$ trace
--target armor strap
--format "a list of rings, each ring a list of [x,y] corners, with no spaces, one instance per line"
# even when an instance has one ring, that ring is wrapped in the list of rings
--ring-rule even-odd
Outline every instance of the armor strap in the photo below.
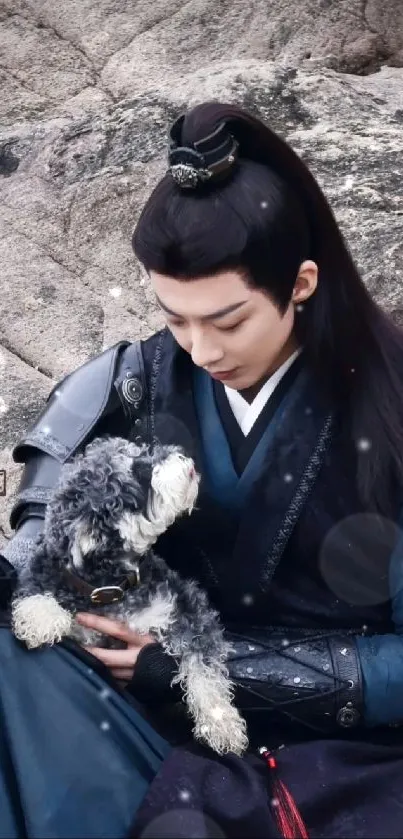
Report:
[[[129,345],[124,352],[114,384],[130,428],[130,439],[138,444],[151,442],[147,387],[144,363],[140,340]]]

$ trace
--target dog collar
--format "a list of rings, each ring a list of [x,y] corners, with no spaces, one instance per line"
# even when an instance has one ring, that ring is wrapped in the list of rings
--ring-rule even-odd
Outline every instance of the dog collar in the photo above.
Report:
[[[126,576],[119,584],[115,584],[98,587],[94,587],[86,581],[66,568],[62,569],[62,576],[69,586],[76,589],[80,593],[90,598],[91,602],[97,605],[108,605],[122,600],[127,590],[140,584],[140,577],[139,566],[134,571]]]

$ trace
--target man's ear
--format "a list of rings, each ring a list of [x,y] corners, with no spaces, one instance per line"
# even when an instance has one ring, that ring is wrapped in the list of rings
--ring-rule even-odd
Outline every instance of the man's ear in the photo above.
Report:
[[[300,266],[292,295],[292,302],[295,304],[302,304],[312,296],[316,290],[318,282],[318,266],[311,260],[306,260]]]

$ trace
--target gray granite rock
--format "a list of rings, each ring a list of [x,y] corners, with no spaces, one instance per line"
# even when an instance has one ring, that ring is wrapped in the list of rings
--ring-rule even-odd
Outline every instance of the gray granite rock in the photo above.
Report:
[[[4,540],[11,536],[7,514],[19,479],[20,469],[12,460],[11,453],[11,446],[16,437],[16,430],[25,428],[32,422],[42,406],[51,385],[50,381],[40,373],[29,366],[15,354],[0,347],[0,469],[6,472],[5,484],[6,496],[0,496],[0,549]]]
[[[403,321],[403,206],[402,179],[403,118],[403,69],[399,68],[403,39],[402,0],[386,0],[383,4],[369,0],[299,0],[292,7],[280,0],[250,4],[211,0],[160,0],[133,4],[125,0],[0,0],[0,230],[2,261],[0,284],[0,467],[9,470],[8,496],[0,501],[0,542],[9,535],[8,514],[19,471],[9,459],[12,445],[36,415],[55,380],[118,339],[145,336],[161,324],[150,291],[129,246],[132,230],[142,204],[165,167],[166,128],[186,106],[211,98],[237,102],[262,115],[307,161],[331,200],[334,210],[368,285],[379,301]]]

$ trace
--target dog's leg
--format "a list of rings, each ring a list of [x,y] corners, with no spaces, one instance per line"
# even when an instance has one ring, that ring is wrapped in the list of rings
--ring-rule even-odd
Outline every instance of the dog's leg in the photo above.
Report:
[[[200,655],[193,654],[182,657],[178,675],[174,681],[179,682],[184,690],[188,707],[195,723],[194,734],[196,738],[202,740],[216,752],[221,754],[231,752],[240,755],[245,751],[248,745],[245,721],[232,703],[232,686],[226,675],[224,667],[210,665],[203,661]]]
[[[60,641],[70,633],[72,625],[72,615],[58,603],[54,596],[49,594],[37,594],[16,599],[12,605],[12,629],[15,636],[26,644],[28,648],[33,649],[45,644],[51,645]]]

